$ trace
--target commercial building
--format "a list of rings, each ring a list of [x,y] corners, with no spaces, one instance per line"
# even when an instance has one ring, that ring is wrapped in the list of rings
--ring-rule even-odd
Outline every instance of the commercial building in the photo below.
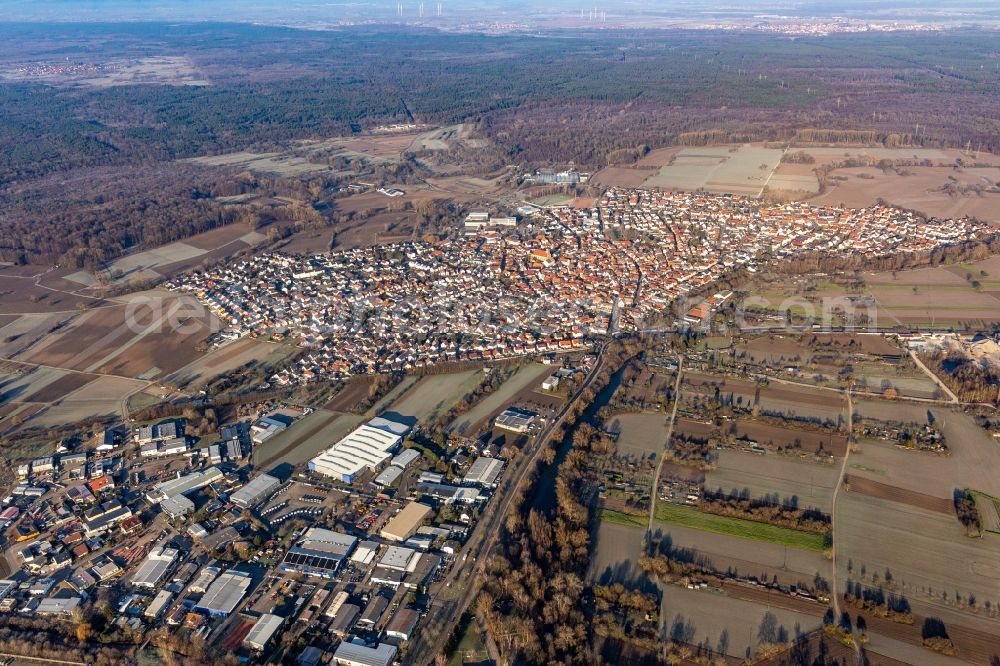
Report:
[[[374,594],[369,600],[363,612],[357,621],[357,625],[370,629],[375,627],[388,607],[390,599],[382,594]]]
[[[420,557],[420,553],[414,549],[397,546],[389,546],[378,563],[378,567],[402,571],[406,571],[410,570],[411,566],[415,561],[415,559]]]
[[[257,621],[251,629],[244,640],[243,645],[250,649],[257,651],[263,651],[283,623],[284,618],[271,614],[263,614]]]
[[[156,588],[166,575],[170,568],[176,560],[179,554],[177,549],[164,546],[160,546],[151,550],[144,561],[133,575],[131,581],[134,586],[152,589]]]
[[[380,532],[380,536],[385,539],[398,542],[404,541],[414,534],[417,529],[432,511],[430,506],[416,502],[410,502],[385,525]]]
[[[132,511],[127,507],[117,502],[109,501],[87,511],[82,522],[88,538],[100,535],[118,523],[132,516]]]
[[[371,563],[377,554],[379,547],[379,543],[374,541],[367,540],[359,543],[351,557],[351,561],[365,566]]]
[[[467,504],[475,502],[479,495],[479,491],[474,488],[454,486],[445,484],[431,483],[418,483],[417,492],[424,495],[429,496],[448,504],[460,503]]]
[[[233,504],[242,508],[246,508],[254,506],[265,500],[280,487],[281,483],[279,479],[267,474],[261,474],[250,481],[244,486],[232,494],[230,499]]]
[[[200,601],[196,604],[195,609],[216,617],[227,617],[236,607],[246,594],[252,582],[250,575],[239,571],[230,570],[218,576],[205,593]]]
[[[382,643],[373,648],[348,642],[341,642],[334,654],[334,662],[340,666],[389,666],[393,663],[397,650],[395,646]]]
[[[495,423],[496,427],[517,433],[523,433],[527,431],[537,415],[532,412],[511,407],[507,409],[497,417]]]
[[[380,417],[376,417],[353,431],[331,447],[309,462],[309,470],[350,484],[365,469],[374,470],[390,458],[392,451],[396,449],[410,428],[406,425]]]
[[[345,638],[351,631],[355,625],[361,612],[361,608],[354,604],[344,603],[336,612],[329,626],[332,633],[336,636],[341,639]]]
[[[333,578],[343,562],[350,554],[358,540],[352,536],[317,527],[311,527],[306,532],[302,540],[288,551],[280,566],[280,570],[324,578]]]
[[[409,640],[419,620],[419,615],[417,611],[409,608],[400,608],[386,626],[385,633],[387,637],[394,638],[403,641]]]
[[[194,503],[189,499],[180,494],[176,496],[166,498],[160,502],[160,508],[169,518],[174,519],[193,513],[195,509]]]
[[[35,610],[38,615],[70,615],[81,603],[81,598],[77,597],[70,597],[66,598],[46,598],[41,600]]]
[[[184,437],[184,424],[176,421],[168,421],[159,424],[145,425],[139,427],[135,434],[135,440],[139,445],[157,441],[170,440]]]
[[[497,480],[503,469],[505,464],[503,460],[482,456],[475,460],[463,479],[463,484],[490,488],[495,487]]]
[[[173,599],[173,594],[166,590],[160,590],[144,612],[144,616],[152,620],[159,618],[169,605]]]
[[[220,572],[220,568],[213,566],[206,566],[200,571],[198,575],[189,587],[189,591],[193,593],[205,593],[218,576]]]
[[[200,489],[223,478],[222,472],[213,466],[204,470],[196,471],[186,475],[179,475],[175,478],[158,483],[146,494],[150,502],[158,503],[167,498],[186,494]]]
[[[270,415],[260,418],[251,428],[251,438],[254,444],[260,445],[275,435],[287,428],[290,423],[286,418],[274,415]]]

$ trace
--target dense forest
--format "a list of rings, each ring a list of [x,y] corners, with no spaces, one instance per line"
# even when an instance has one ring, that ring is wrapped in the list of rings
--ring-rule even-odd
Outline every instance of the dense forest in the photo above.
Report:
[[[210,85],[51,85],[37,81],[0,82],[0,202],[29,216],[40,235],[92,223],[75,217],[75,201],[33,209],[27,191],[43,191],[58,199],[56,189],[34,181],[88,169],[150,167],[188,157],[232,151],[275,149],[292,141],[351,134],[386,123],[415,121],[431,124],[465,122],[490,141],[492,161],[530,167],[572,162],[590,169],[670,143],[788,139],[805,133],[829,140],[862,136],[875,144],[960,145],[1000,151],[1000,68],[993,34],[975,32],[853,35],[790,39],[781,36],[701,31],[604,31],[495,36],[369,26],[329,31],[223,24],[168,25],[142,23],[105,25],[6,25],[0,63],[6,70],[27,63],[103,63],[161,55],[186,57]],[[192,185],[193,175],[183,173],[177,186],[153,186],[154,208],[179,221],[178,235],[196,215],[201,229],[225,222],[186,195],[193,188],[219,188],[218,175],[200,177],[215,181]],[[75,253],[99,260],[92,243],[113,248],[154,241],[157,234],[108,227],[103,238],[74,236]],[[31,261],[51,254],[40,237],[19,248],[5,246],[4,260],[18,249]],[[24,214],[0,221],[5,240],[22,232]]]

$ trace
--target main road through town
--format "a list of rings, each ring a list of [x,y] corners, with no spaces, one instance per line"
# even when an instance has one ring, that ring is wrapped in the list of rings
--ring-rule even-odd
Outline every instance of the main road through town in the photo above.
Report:
[[[424,626],[403,658],[406,664],[427,664],[441,651],[462,615],[474,601],[482,585],[486,560],[497,544],[502,531],[502,526],[518,487],[535,466],[540,453],[545,450],[552,434],[561,425],[570,409],[599,375],[604,365],[604,348],[598,346],[596,362],[580,386],[557,414],[535,437],[530,450],[512,474],[505,480],[496,500],[490,503],[480,518],[472,536],[458,555],[454,566],[435,586],[436,590],[432,591],[432,600]]]

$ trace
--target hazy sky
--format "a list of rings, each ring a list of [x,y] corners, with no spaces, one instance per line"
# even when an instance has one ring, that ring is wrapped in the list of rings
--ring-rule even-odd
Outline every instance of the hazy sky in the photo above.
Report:
[[[947,19],[955,21],[1000,18],[1000,2],[991,0],[790,0],[442,0],[443,18],[436,17],[438,0],[424,0],[424,22],[430,25],[475,20],[515,20],[529,22],[565,17],[579,17],[582,11],[597,10],[605,13],[609,21],[650,17],[668,19],[745,18],[760,14],[799,16],[849,16],[859,18],[913,20]],[[397,0],[357,0],[353,2],[314,0],[4,0],[0,21],[133,21],[140,20],[191,21],[222,20],[310,25],[348,21],[397,21]],[[404,21],[417,21],[419,0],[402,0]]]

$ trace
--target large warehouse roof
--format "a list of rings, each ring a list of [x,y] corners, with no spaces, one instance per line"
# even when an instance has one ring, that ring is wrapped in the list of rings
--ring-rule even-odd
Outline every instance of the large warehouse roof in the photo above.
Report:
[[[201,471],[197,471],[187,475],[181,476],[158,483],[147,495],[151,502],[159,502],[166,498],[184,494],[199,489],[223,478],[221,471],[214,467]]]
[[[166,547],[160,547],[152,549],[132,577],[132,585],[153,588],[157,586],[177,557],[179,553],[178,549]]]
[[[494,485],[504,466],[504,462],[498,459],[481,456],[475,460],[468,472],[464,477],[463,482],[470,485],[478,485],[488,487]]]
[[[245,485],[230,496],[230,500],[239,507],[250,507],[262,501],[279,487],[280,483],[279,479],[267,474],[261,474],[250,481]]]
[[[396,647],[387,643],[380,643],[374,648],[370,648],[363,645],[359,645],[344,641],[338,647],[334,654],[334,661],[343,666],[388,666],[392,663],[397,651]]]
[[[263,650],[273,636],[281,626],[284,620],[282,617],[265,613],[257,621],[244,640],[244,644],[252,649],[259,650]]]
[[[429,506],[415,502],[410,502],[383,527],[380,534],[384,539],[395,541],[404,541],[412,535],[423,520],[433,509]]]
[[[220,575],[210,586],[196,607],[213,615],[229,615],[235,608],[246,593],[252,581],[250,575],[239,571],[230,570]]]
[[[352,536],[317,527],[311,527],[300,542],[289,550],[281,566],[282,570],[294,571],[308,575],[314,575],[324,577],[332,577],[357,542],[357,538]]]
[[[364,468],[374,469],[390,457],[390,453],[400,442],[408,427],[402,424],[378,417],[359,427],[311,461],[309,465],[313,471],[349,482]]]

